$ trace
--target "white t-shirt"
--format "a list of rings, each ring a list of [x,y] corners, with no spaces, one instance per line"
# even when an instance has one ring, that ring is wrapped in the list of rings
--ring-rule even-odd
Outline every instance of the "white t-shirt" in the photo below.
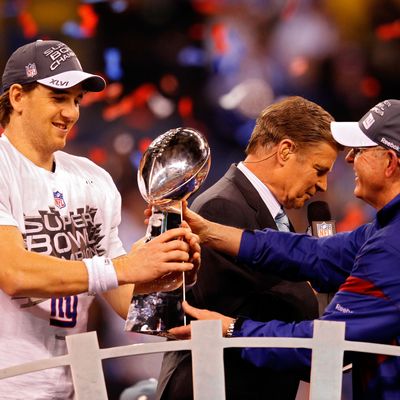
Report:
[[[55,153],[56,168],[54,173],[38,167],[15,149],[4,135],[0,138],[0,225],[11,225],[17,227],[23,235],[27,250],[67,259],[89,258],[96,254],[114,258],[126,253],[118,236],[118,226],[120,222],[121,198],[109,174],[86,158],[73,156],[60,151]],[[93,299],[88,293],[83,294],[49,299],[13,298],[0,290],[1,321],[0,326],[0,368],[66,354],[65,335],[86,332],[88,309]],[[0,397],[4,400],[18,399],[63,400],[73,398],[73,389],[69,368],[55,368],[0,381]]]

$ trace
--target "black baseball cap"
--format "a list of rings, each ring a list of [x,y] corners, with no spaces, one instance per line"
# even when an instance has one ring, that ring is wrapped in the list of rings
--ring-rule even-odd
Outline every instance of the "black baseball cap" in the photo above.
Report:
[[[331,122],[331,129],[334,139],[339,143],[345,146],[352,147],[370,147],[381,146],[396,151],[400,156],[400,100],[392,99],[381,101],[373,107],[357,122]]]
[[[5,92],[13,84],[23,84],[36,82],[49,87],[60,89],[66,89],[81,83],[84,90],[94,92],[98,92],[104,89],[106,85],[105,80],[100,76],[91,74],[84,72],[76,55],[67,45],[59,41],[51,40],[38,40],[20,47],[11,55],[7,62],[2,78],[2,88]]]

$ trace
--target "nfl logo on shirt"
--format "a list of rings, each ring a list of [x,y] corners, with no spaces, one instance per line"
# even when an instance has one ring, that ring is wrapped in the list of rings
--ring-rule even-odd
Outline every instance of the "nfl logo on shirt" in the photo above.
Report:
[[[61,192],[57,191],[55,191],[54,193],[53,191],[54,200],[56,207],[60,209],[65,207],[66,205],[66,204],[63,198],[63,194]]]

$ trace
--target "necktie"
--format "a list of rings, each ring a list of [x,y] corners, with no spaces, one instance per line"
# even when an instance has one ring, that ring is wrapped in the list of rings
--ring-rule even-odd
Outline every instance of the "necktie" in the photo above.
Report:
[[[276,216],[275,219],[275,221],[279,231],[291,232],[290,231],[290,224],[287,216],[283,209],[280,209],[280,210]]]

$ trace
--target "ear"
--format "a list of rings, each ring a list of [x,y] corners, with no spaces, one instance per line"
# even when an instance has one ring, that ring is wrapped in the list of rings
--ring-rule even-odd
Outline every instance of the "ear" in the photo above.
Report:
[[[295,148],[295,143],[290,139],[283,139],[278,145],[277,156],[280,163],[282,164],[286,163],[294,152]]]
[[[387,154],[388,154],[387,165],[385,171],[385,176],[388,177],[392,176],[397,170],[397,169],[399,166],[399,161],[400,163],[399,157],[393,150],[389,150]]]
[[[9,96],[10,102],[15,112],[20,113],[22,112],[22,102],[24,95],[24,93],[21,85],[19,84],[14,84],[10,87],[9,92]]]

